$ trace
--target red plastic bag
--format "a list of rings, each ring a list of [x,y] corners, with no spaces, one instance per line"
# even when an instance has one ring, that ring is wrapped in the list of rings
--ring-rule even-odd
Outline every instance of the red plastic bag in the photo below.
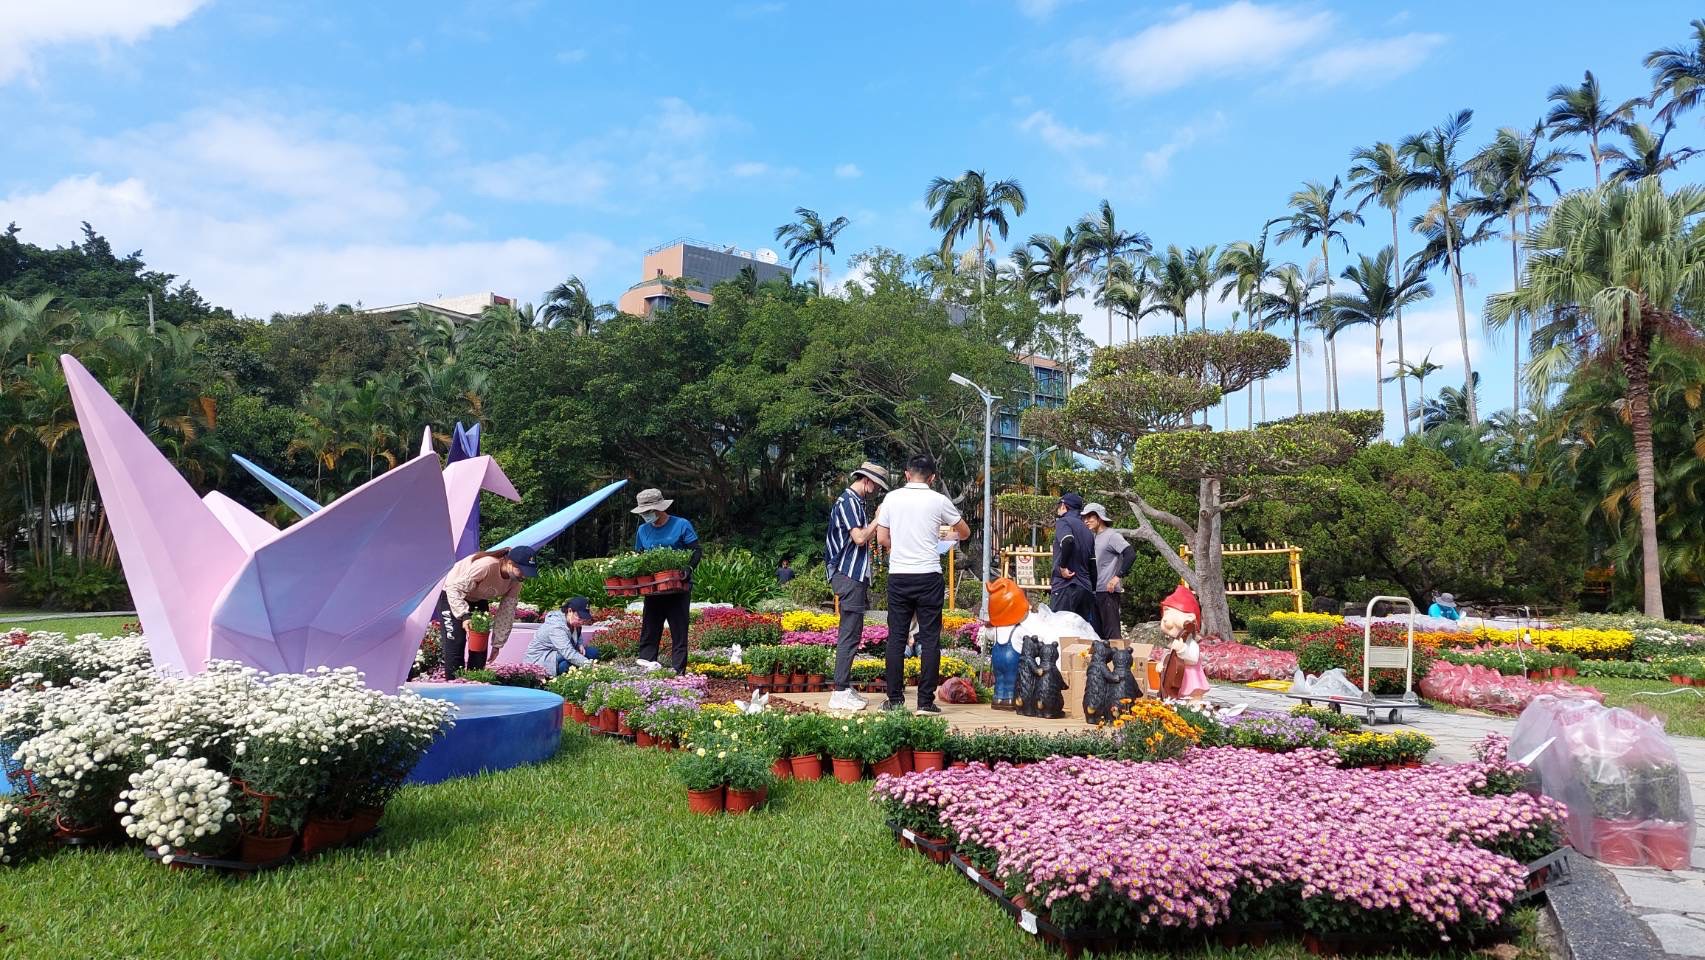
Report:
[[[979,702],[975,687],[970,680],[962,677],[947,678],[940,686],[937,695],[943,702],[958,704],[974,704]]]

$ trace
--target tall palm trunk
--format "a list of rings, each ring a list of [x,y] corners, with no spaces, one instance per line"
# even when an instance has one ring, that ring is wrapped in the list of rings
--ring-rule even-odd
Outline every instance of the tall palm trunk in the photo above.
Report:
[[[1303,411],[1301,362],[1300,351],[1300,316],[1293,319],[1293,349],[1296,395],[1296,412],[1299,417]]]
[[[1470,425],[1477,428],[1479,423],[1473,387],[1473,373],[1470,355],[1463,282],[1451,217],[1448,191],[1441,190],[1441,211],[1448,268],[1452,279],[1459,330],[1459,338],[1464,364],[1464,387],[1465,403]]]
[[[1595,179],[1595,188],[1602,186],[1601,167],[1601,157],[1599,146],[1598,132],[1595,130],[1590,133],[1590,151],[1593,164]]]
[[[818,296],[823,296],[826,292],[826,276],[823,257],[823,250],[820,245],[816,250],[817,256],[817,270],[819,282],[817,293]]]
[[[1324,378],[1323,384],[1326,395],[1326,408],[1329,412],[1334,410],[1332,385],[1333,375],[1333,366],[1331,360],[1330,342],[1327,337],[1327,332],[1323,328],[1321,332],[1322,342],[1322,355]]]
[[[1643,611],[1647,616],[1661,619],[1664,615],[1655,503],[1655,473],[1651,422],[1649,352],[1652,325],[1644,317],[1638,330],[1625,338],[1619,348],[1620,357],[1628,383],[1627,396],[1637,467],[1637,502],[1641,539],[1641,557],[1643,588]]]
[[[1408,436],[1410,432],[1409,404],[1407,398],[1406,382],[1407,377],[1402,375],[1402,371],[1407,369],[1405,352],[1401,304],[1395,307],[1396,334],[1400,374],[1398,379],[1404,435]],[[1399,236],[1398,211],[1395,205],[1392,209],[1393,248],[1393,276],[1394,288],[1401,284],[1401,275],[1402,263],[1398,248]]]
[[[1336,357],[1334,344],[1327,340],[1323,330],[1323,342],[1330,354],[1328,366],[1328,388],[1329,409],[1335,411],[1339,409],[1339,400],[1336,375]],[[1332,302],[1333,294],[1332,273],[1330,267],[1329,248],[1330,228],[1328,228],[1322,242],[1323,265],[1325,272],[1326,294],[1326,304],[1329,310]]]
[[[1383,368],[1383,349],[1382,322],[1376,319],[1374,326],[1374,341],[1376,365],[1374,382],[1376,389],[1376,407],[1380,412],[1382,420],[1381,431],[1384,430],[1383,421],[1384,409],[1383,392],[1383,383],[1380,375]]]
[[[1521,317],[1519,310],[1512,313],[1512,325],[1513,385],[1512,426],[1519,430],[1519,416],[1521,408]],[[1513,207],[1510,213],[1510,224],[1513,288],[1515,292],[1520,293],[1521,285],[1519,258],[1519,248],[1516,230],[1516,212]]]

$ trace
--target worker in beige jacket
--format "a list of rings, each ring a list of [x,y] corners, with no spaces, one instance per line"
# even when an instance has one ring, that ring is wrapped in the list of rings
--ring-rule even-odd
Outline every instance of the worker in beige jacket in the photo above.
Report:
[[[437,606],[437,616],[442,628],[442,649],[446,679],[453,679],[463,669],[483,669],[489,658],[493,659],[509,637],[523,579],[537,574],[534,549],[525,545],[511,548],[478,552],[457,562],[448,573]],[[490,612],[492,619],[488,650],[467,651],[468,618],[474,610]]]

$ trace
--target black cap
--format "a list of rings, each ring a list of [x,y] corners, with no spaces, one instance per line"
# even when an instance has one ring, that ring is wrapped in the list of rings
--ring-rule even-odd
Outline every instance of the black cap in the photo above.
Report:
[[[1084,506],[1084,502],[1081,496],[1075,493],[1066,493],[1060,498],[1060,502],[1072,510],[1081,512]]]
[[[505,558],[517,565],[524,578],[536,577],[538,573],[538,568],[535,561],[536,551],[533,547],[523,545],[511,548]]]
[[[588,597],[571,597],[563,603],[563,611],[571,611],[578,615],[582,620],[590,621],[594,619],[590,607]]]

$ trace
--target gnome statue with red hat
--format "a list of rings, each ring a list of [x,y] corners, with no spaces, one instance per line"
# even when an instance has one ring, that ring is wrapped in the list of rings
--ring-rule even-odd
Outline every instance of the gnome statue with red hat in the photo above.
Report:
[[[1163,634],[1169,639],[1169,652],[1162,670],[1160,692],[1163,699],[1200,699],[1210,688],[1200,663],[1201,655],[1196,637],[1200,627],[1201,611],[1197,598],[1182,582],[1174,592],[1162,601],[1160,626]]]

